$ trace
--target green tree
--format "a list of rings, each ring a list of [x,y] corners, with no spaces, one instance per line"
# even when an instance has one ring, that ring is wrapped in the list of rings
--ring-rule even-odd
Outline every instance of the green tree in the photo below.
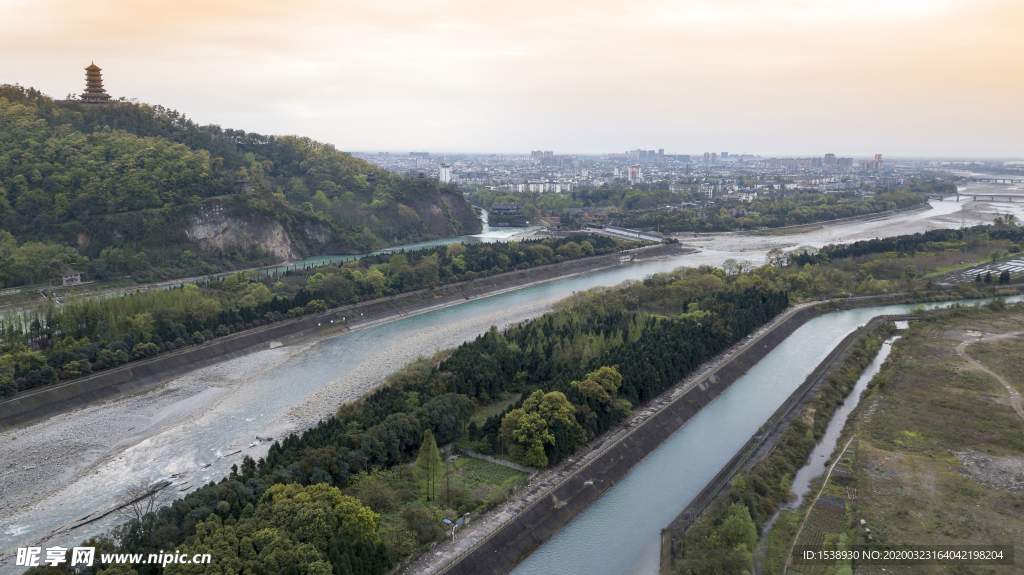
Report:
[[[570,444],[558,446],[566,452],[570,452],[586,441],[586,433],[575,419],[575,408],[562,392],[554,391],[547,394],[538,389],[524,401],[522,408],[511,411],[502,421],[502,432],[506,434],[506,441],[513,440],[521,449],[520,459],[525,465],[541,468],[547,466],[549,459],[545,451],[545,445],[555,445],[556,438],[550,428],[557,423],[566,431],[566,438]]]
[[[377,295],[381,295],[386,284],[386,279],[383,273],[382,273],[377,269],[373,269],[368,271],[365,278],[371,288]]]
[[[211,553],[213,565],[169,565],[164,572],[168,574],[233,573],[280,573],[287,572],[330,575],[334,572],[331,563],[325,559],[338,541],[344,541],[348,547],[357,547],[365,543],[375,547],[381,542],[377,532],[379,516],[354,498],[344,495],[336,488],[321,484],[308,486],[279,484],[273,486],[261,497],[257,506],[244,510],[236,523],[232,525],[233,517],[225,523],[217,513],[195,526],[195,534],[181,552],[190,554]]]
[[[525,413],[520,419],[517,426],[513,433],[513,438],[526,449],[522,459],[524,464],[533,467],[540,468],[547,467],[548,459],[544,449],[544,445],[554,443],[555,439],[549,428],[549,424],[537,411]]]
[[[741,503],[732,503],[720,530],[727,544],[733,546],[744,545],[747,550],[753,550],[758,540],[758,532],[747,507]]]
[[[435,500],[436,496],[437,483],[440,479],[443,467],[439,451],[432,431],[428,428],[424,433],[424,437],[419,452],[416,463],[416,467],[424,481],[424,494],[427,501]]]
[[[588,374],[586,378],[599,384],[611,395],[616,394],[622,384],[622,376],[615,367],[603,366],[597,370]]]

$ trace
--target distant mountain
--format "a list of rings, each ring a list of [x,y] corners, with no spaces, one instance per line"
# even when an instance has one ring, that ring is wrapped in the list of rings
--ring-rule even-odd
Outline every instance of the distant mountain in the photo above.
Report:
[[[30,271],[37,282],[61,267],[76,266],[100,278],[127,272],[142,280],[192,275],[319,254],[355,254],[388,246],[479,232],[483,224],[456,187],[389,173],[328,145],[299,136],[268,136],[195,123],[172,109],[127,101],[105,106],[91,106],[73,101],[57,101],[32,89],[2,84],[0,88],[0,286],[26,284]],[[238,193],[235,181],[246,180],[252,192]]]

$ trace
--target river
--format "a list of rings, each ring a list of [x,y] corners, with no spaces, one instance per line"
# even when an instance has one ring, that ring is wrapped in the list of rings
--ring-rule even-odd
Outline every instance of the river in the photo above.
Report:
[[[320,266],[340,261],[348,261],[373,255],[403,251],[410,251],[447,245],[460,242],[467,243],[473,242],[492,243],[506,240],[512,236],[540,228],[542,226],[518,227],[490,227],[488,211],[478,207],[483,225],[481,232],[477,234],[465,235],[385,248],[364,254],[352,255],[325,255],[311,256],[299,261],[290,262],[284,266],[261,269],[261,273],[282,273],[288,269]]]
[[[239,386],[212,386],[150,417],[166,418],[199,405],[210,405],[202,413],[149,436],[136,443],[118,447],[116,456],[23,513],[0,520],[0,549],[13,547],[121,498],[127,489],[139,481],[154,482],[187,471],[192,487],[218,480],[229,473],[231,464],[237,464],[255,437],[278,437],[288,429],[282,416],[310,395],[413,334],[428,333],[442,326],[458,323],[495,310],[512,308],[539,300],[558,299],[595,286],[614,285],[624,281],[671,270],[683,264],[676,258],[623,265],[485,298],[476,299],[463,304],[340,335],[312,345],[279,363],[249,376]],[[53,541],[60,544],[72,544],[121,523],[114,515]],[[243,454],[222,458],[218,456],[240,448]],[[252,454],[255,458],[265,453],[265,446]],[[5,446],[0,446],[0,461],[5,459]]]
[[[694,246],[706,251],[667,259],[628,264],[486,298],[338,336],[310,345],[279,348],[233,360],[194,376],[184,376],[152,392],[87,408],[24,428],[0,433],[0,461],[11,462],[0,471],[7,507],[0,509],[0,552],[25,544],[54,528],[121,499],[130,486],[185,471],[192,487],[223,477],[242,456],[218,457],[239,448],[256,458],[266,452],[266,443],[251,447],[254,437],[279,436],[298,427],[286,415],[314,395],[352,372],[365,368],[383,355],[401,349],[415,337],[424,355],[475,336],[492,323],[501,323],[504,310],[553,299],[596,286],[607,286],[684,266],[717,265],[729,257],[761,262],[770,246],[795,247],[863,237],[877,237],[949,226],[949,219],[961,220],[950,202],[936,202],[932,220],[920,214],[893,217],[885,221],[845,224],[798,236],[777,238],[730,236]],[[617,574],[648,555],[631,551],[650,547],[657,534],[718,469],[804,377],[798,374],[788,378],[769,373],[763,382],[733,386],[725,400],[716,402],[667,444],[683,443],[681,456],[650,456],[635,470],[652,469],[655,476],[649,490],[636,471],[535,554],[522,568],[529,572],[564,541],[574,541],[581,519],[592,516],[629,544],[609,546],[630,559],[616,571],[622,560],[608,561],[594,572]],[[836,322],[820,319],[810,323],[821,332],[805,345],[791,350],[793,358],[781,362],[786,369],[817,364],[829,348],[872,312],[835,314]],[[653,504],[653,512],[635,513],[619,505],[621,486],[638,481],[644,486],[643,497]],[[105,530],[119,522],[112,516],[47,542],[67,546]],[[456,339],[431,336],[451,326],[466,326]],[[746,417],[732,418],[731,401],[745,406]],[[88,415],[98,421],[95,428],[75,426]],[[172,403],[165,398],[181,390],[174,388],[194,387]],[[691,433],[706,434],[707,440],[679,440]],[[378,379],[401,365],[381,367]],[[585,539],[604,542],[603,535],[584,535]],[[49,475],[33,476],[40,468],[50,469]],[[92,440],[105,432],[112,440]],[[142,406],[138,409],[121,408],[134,402]],[[670,483],[682,491],[666,493]],[[135,425],[149,426],[141,436]],[[0,572],[8,573],[9,562],[0,567]],[[695,461],[699,464],[682,465],[676,461]],[[788,339],[779,349],[793,347]],[[259,364],[246,371],[246,362]],[[146,411],[147,404],[163,407]]]
[[[807,322],[647,457],[614,486],[519,565],[512,575],[547,575],[555,573],[585,573],[589,575],[656,575],[659,571],[661,530],[672,521],[828,354],[847,335],[877,315],[906,313],[913,305],[892,305],[830,313]],[[926,304],[929,309],[950,305],[950,301]],[[1016,296],[1006,301],[1024,301],[1024,297]],[[986,300],[966,300],[965,305]]]

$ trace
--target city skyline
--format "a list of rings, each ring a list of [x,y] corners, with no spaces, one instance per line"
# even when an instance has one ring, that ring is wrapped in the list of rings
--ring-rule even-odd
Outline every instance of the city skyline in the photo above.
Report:
[[[879,0],[790,0],[664,3],[572,2],[480,6],[463,1],[375,4],[300,2],[295,4],[164,2],[136,4],[116,0],[82,5],[64,0],[0,0],[0,82],[32,86],[56,98],[83,91],[85,66],[94,60],[103,70],[108,93],[180,110],[198,122],[265,133],[306,135],[346,150],[525,153],[538,147],[583,155],[654,146],[676,154],[728,149],[767,156],[799,156],[826,152],[864,158],[883,151],[887,157],[1015,158],[1024,157],[1024,110],[1017,104],[1024,82],[1023,6],[1005,0],[904,2],[895,7]]]

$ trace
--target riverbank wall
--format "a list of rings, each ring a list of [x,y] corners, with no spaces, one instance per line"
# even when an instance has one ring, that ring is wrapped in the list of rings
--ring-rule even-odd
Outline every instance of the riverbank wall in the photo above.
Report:
[[[593,457],[581,456],[586,462],[534,503],[455,560],[442,572],[446,575],[502,575],[511,571],[516,565],[628,473],[632,468],[807,321],[836,309],[829,303],[789,311],[784,319],[725,358],[722,364],[674,397],[679,385],[661,395],[654,403],[666,402],[651,415],[628,430],[620,438]]]
[[[92,403],[147,390],[185,373],[286,342],[312,337],[320,338],[343,331],[363,329],[472,300],[581,274],[621,265],[619,253],[613,253],[501,274],[398,295],[333,309],[326,313],[282,322],[238,333],[203,344],[163,354],[147,360],[136,361],[82,378],[30,390],[0,403],[0,431],[79,408]],[[676,244],[662,244],[630,251],[633,262],[677,255],[695,251]]]
[[[750,438],[712,480],[695,496],[691,502],[662,532],[660,575],[670,575],[676,549],[675,540],[684,533],[717,498],[725,493],[733,476],[741,470],[751,468],[761,459],[769,455],[788,428],[791,421],[800,414],[807,401],[815,395],[821,386],[834,371],[842,367],[854,342],[865,335],[873,332],[885,323],[891,321],[917,319],[912,315],[877,316],[863,326],[847,335],[814,369],[805,380],[765,422],[754,436]]]

